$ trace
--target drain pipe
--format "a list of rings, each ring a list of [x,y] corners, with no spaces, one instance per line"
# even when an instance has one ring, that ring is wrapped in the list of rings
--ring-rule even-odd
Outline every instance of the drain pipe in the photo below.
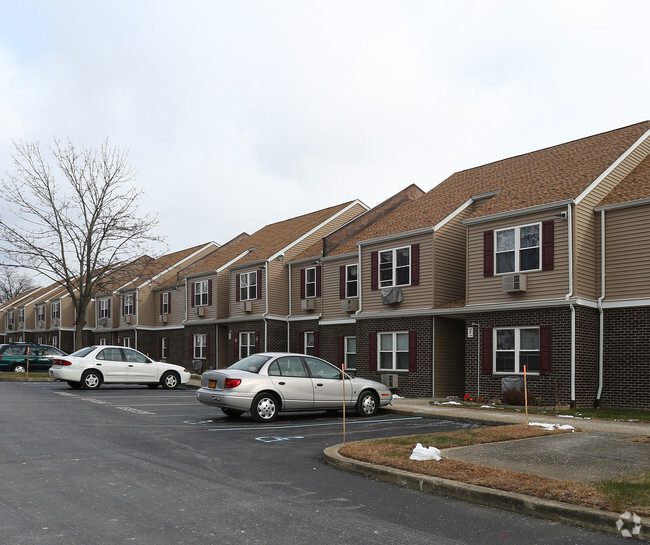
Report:
[[[575,391],[576,377],[576,360],[575,356],[576,338],[576,313],[574,304],[570,302],[571,318],[571,351],[570,396],[570,405],[573,409],[576,404],[576,395]],[[568,234],[569,271],[569,293],[565,296],[565,300],[569,301],[573,295],[574,286],[573,281],[573,239],[572,216],[572,206],[568,203],[567,208]]]
[[[605,267],[606,263],[605,252],[605,211],[601,209],[601,294],[598,300],[599,322],[599,358],[598,381],[598,388],[596,398],[594,405],[595,409],[599,407],[603,388],[604,378],[604,320],[603,301],[606,295],[606,272]]]
[[[472,329],[475,325],[477,329],[477,402],[480,395],[480,386],[481,364],[481,327],[479,323],[471,323]]]

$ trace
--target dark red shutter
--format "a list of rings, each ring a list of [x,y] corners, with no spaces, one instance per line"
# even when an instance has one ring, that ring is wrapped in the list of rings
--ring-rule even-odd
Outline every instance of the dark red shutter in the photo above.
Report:
[[[345,342],[344,344],[345,339],[342,335],[337,338],[338,350],[338,361],[339,367],[343,368],[343,364],[345,360]]]
[[[125,295],[123,295],[122,298],[122,316],[125,316]]]
[[[413,330],[409,332],[409,372],[417,372],[417,331]]]
[[[378,252],[374,251],[376,252],[371,252],[371,290],[378,290]]]
[[[159,340],[159,359],[163,359],[163,342],[164,338],[161,337]]]
[[[137,292],[134,292],[133,295],[133,314],[136,314],[137,302]]]
[[[195,284],[193,281],[191,284],[191,307],[194,307],[195,305]]]
[[[483,232],[483,265],[484,269],[483,273],[484,277],[490,277],[494,275],[494,234],[493,230]]]
[[[258,269],[257,274],[257,299],[261,299],[262,297],[262,273],[263,269]]]
[[[482,328],[481,333],[481,374],[492,374],[493,370],[493,343],[492,328]]]
[[[420,244],[413,244],[411,247],[411,285],[419,285],[420,267]]]
[[[339,291],[339,297],[340,299],[344,299],[346,295],[346,266],[344,265],[340,266]]]
[[[163,293],[161,293],[160,296],[160,314],[163,314]]]
[[[208,306],[211,306],[212,304],[212,287],[213,283],[212,279],[209,279],[208,282]]]
[[[321,295],[321,267],[319,264],[316,268],[316,297],[320,297]]]
[[[318,357],[319,355],[319,331],[315,331],[314,334],[314,356]]]
[[[168,292],[168,302],[167,313],[170,314],[171,314],[171,305],[172,293],[170,292]]]
[[[235,332],[234,337],[234,361],[238,361],[239,359],[239,334]]]
[[[370,359],[369,366],[371,371],[378,370],[377,353],[377,332],[371,332],[369,336],[369,355]]]
[[[190,360],[193,360],[194,358],[194,340],[193,335],[190,335],[189,341],[190,355]]]
[[[108,307],[107,305],[108,312],[108,316],[110,319],[111,315],[111,299],[108,299]]]
[[[210,358],[211,356],[211,349],[210,351],[211,345],[211,341],[210,337],[211,337],[209,333],[207,333],[206,336],[206,358]]]
[[[255,352],[258,353],[260,352],[260,333],[259,331],[255,331]]]
[[[240,279],[240,275],[238,274],[235,275],[236,283],[236,302],[240,302],[240,288],[241,284]]]
[[[554,269],[554,221],[546,221],[542,223],[542,270],[546,271]]]
[[[540,375],[549,375],[551,372],[551,325],[540,325]]]
[[[298,331],[298,353],[304,354],[305,349],[304,336],[304,332],[300,331],[299,333]]]
[[[306,273],[305,275],[305,270],[304,268],[300,270],[300,295],[301,299],[305,299],[306,290],[305,287],[305,281]]]

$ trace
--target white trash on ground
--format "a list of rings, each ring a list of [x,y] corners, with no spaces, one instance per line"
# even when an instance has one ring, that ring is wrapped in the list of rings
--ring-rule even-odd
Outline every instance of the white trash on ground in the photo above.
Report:
[[[423,447],[421,443],[417,443],[410,458],[412,460],[424,461],[427,460],[441,460],[441,451],[436,448],[431,446],[427,448]]]
[[[549,431],[558,430],[568,430],[575,431],[575,427],[568,425],[561,425],[557,424],[545,423],[532,422],[528,424],[531,426],[538,426],[543,428]]]

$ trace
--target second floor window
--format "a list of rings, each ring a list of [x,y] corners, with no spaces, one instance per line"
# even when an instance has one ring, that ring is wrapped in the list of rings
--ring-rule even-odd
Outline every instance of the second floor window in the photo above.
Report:
[[[240,300],[243,301],[257,299],[257,270],[252,272],[244,273],[240,274]]]
[[[55,319],[59,319],[60,317],[60,302],[56,301],[58,302],[52,302],[51,307],[51,316],[53,320]]]
[[[346,298],[353,298],[358,297],[358,285],[357,268],[357,264],[353,265],[347,265],[345,272],[345,294]]]
[[[496,273],[507,273],[540,269],[540,223],[499,230],[495,230],[496,262]]]
[[[316,267],[312,267],[305,269],[305,281],[304,290],[306,298],[316,297],[316,287],[317,283],[316,272]]]
[[[9,325],[13,325],[14,323],[14,311],[10,311],[7,315],[7,324]]]
[[[18,311],[18,319],[19,323],[24,323],[25,319],[25,312],[24,308],[20,308]]]
[[[161,294],[161,314],[165,315],[169,314],[170,304],[169,305],[170,293],[166,292]]]
[[[208,280],[203,280],[194,283],[194,306],[207,306],[209,298],[208,295]]]
[[[124,297],[124,311],[123,313],[125,316],[134,314],[134,294],[126,294]]]
[[[44,321],[45,319],[45,305],[39,305],[37,308],[37,320],[40,321]]]
[[[99,301],[99,318],[101,319],[105,319],[110,317],[110,300],[108,299],[103,299]]]
[[[410,247],[403,247],[379,252],[379,284],[381,288],[388,287],[406,285],[410,284],[411,268]]]

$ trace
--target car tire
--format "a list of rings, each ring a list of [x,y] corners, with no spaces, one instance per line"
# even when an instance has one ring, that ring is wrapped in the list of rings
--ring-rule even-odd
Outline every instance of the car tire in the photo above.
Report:
[[[17,364],[12,367],[12,372],[19,373],[24,373],[26,372],[26,368],[25,365],[21,364]]]
[[[80,382],[72,381],[66,381],[70,388],[75,389],[79,389],[81,388],[81,384]]]
[[[265,393],[259,393],[254,399],[252,403],[250,412],[254,420],[258,422],[271,422],[277,418],[279,409],[279,401],[273,394]]]
[[[102,382],[102,377],[100,373],[94,370],[90,370],[83,373],[81,381],[81,385],[83,389],[92,390],[97,389],[101,386]]]
[[[359,415],[365,417],[369,417],[373,416],[378,413],[379,405],[377,395],[370,391],[363,391],[359,397],[357,403],[356,408]]]
[[[161,379],[161,384],[164,389],[175,389],[179,386],[180,382],[180,377],[175,373],[171,371],[164,373]]]
[[[221,411],[228,417],[235,418],[241,416],[243,413],[243,411],[233,409],[229,408],[221,408]]]

